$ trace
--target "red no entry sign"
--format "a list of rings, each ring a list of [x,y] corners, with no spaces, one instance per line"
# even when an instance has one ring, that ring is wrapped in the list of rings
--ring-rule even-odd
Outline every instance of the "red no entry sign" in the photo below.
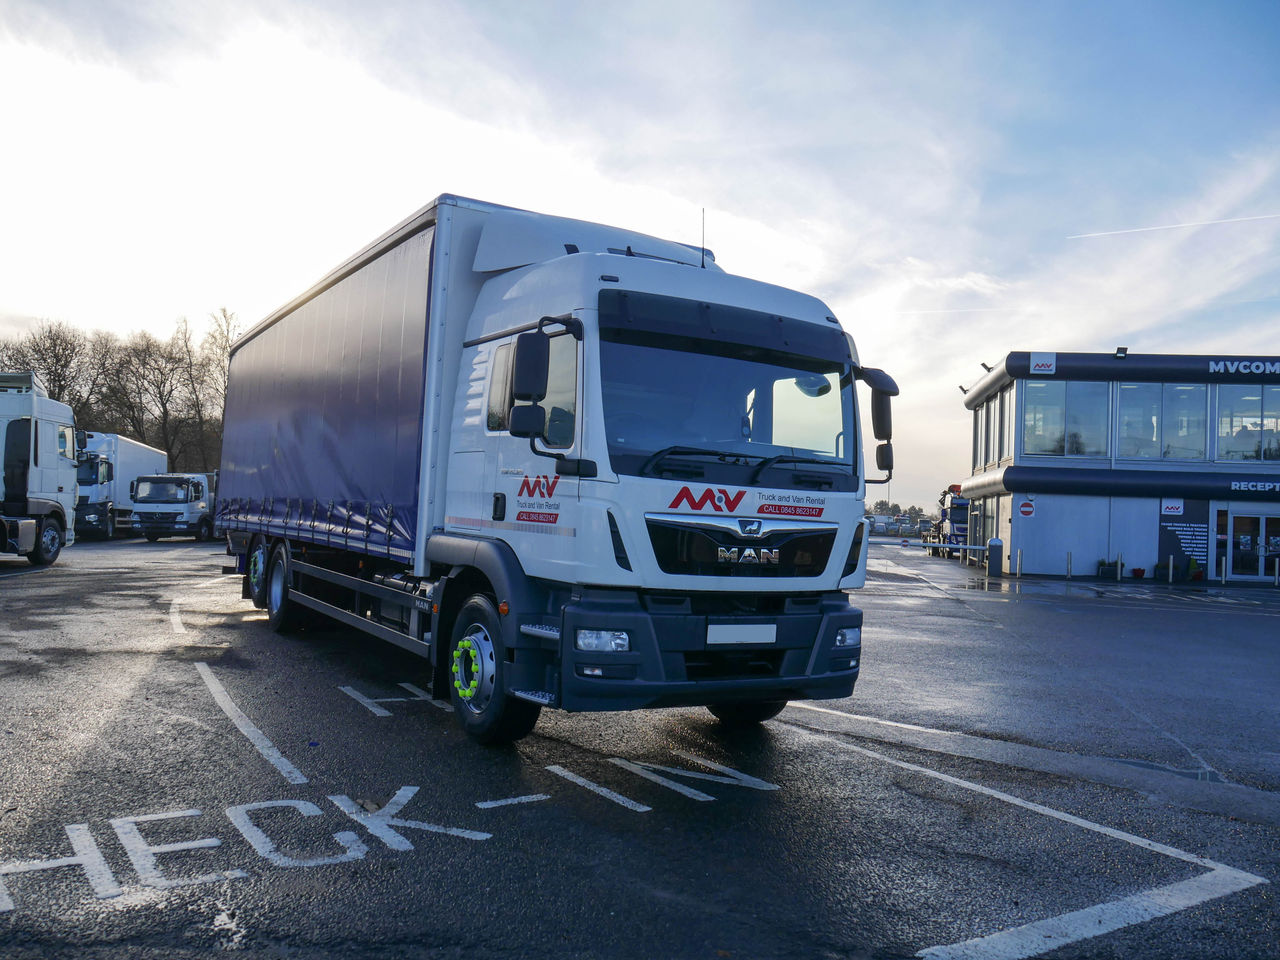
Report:
[[[1033,502],[1029,501],[1022,501],[1018,508],[1022,517],[1030,517],[1034,516],[1035,506]]]

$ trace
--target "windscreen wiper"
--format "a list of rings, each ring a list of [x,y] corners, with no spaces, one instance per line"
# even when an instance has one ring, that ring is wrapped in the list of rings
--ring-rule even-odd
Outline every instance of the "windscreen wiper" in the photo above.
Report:
[[[765,470],[780,463],[795,463],[814,464],[839,467],[844,465],[829,460],[789,455],[777,455],[764,460],[755,468],[748,482],[750,484],[754,484]]]
[[[662,449],[656,452],[645,461],[640,468],[639,475],[646,475],[669,456],[699,456],[712,457],[727,463],[741,463],[758,458],[753,455],[730,453],[718,450],[688,446],[674,445]]]

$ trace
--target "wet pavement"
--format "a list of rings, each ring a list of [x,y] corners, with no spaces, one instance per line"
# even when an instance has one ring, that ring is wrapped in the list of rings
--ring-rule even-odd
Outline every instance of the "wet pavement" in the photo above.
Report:
[[[49,571],[0,560],[0,695],[5,705],[0,760],[0,957],[143,957],[463,957],[1230,957],[1273,956],[1280,934],[1273,880],[1280,875],[1280,591],[1165,591],[1148,584],[986,580],[974,568],[875,543],[867,588],[854,597],[865,609],[863,677],[849,700],[794,705],[758,730],[732,736],[701,710],[582,715],[545,712],[532,736],[506,751],[478,747],[460,733],[449,710],[425,697],[423,663],[379,642],[337,628],[277,636],[244,600],[215,546],[132,541],[77,544]]]

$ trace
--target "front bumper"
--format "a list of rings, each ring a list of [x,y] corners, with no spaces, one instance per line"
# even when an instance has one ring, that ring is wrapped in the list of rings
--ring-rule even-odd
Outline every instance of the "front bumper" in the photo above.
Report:
[[[560,640],[552,641],[560,651],[557,706],[570,711],[596,711],[704,705],[747,700],[835,699],[851,695],[859,670],[861,644],[835,647],[837,630],[862,626],[862,614],[842,591],[777,599],[773,609],[738,612],[731,599],[645,594],[618,590],[587,590],[565,605],[559,625],[541,621],[541,630],[559,626]],[[629,652],[595,652],[575,649],[577,630],[625,630],[631,639]],[[708,625],[716,628],[716,642],[708,643]],[[512,670],[510,687],[519,688],[520,680]]]
[[[131,525],[131,530],[137,535],[182,536],[194,536],[198,525],[185,520],[155,519],[140,517],[135,513]]]

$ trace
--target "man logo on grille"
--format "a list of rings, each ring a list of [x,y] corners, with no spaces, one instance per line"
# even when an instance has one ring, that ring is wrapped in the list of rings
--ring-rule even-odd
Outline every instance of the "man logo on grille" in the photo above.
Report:
[[[760,537],[762,532],[763,524],[761,520],[755,519],[739,519],[738,522],[741,534],[745,537]]]

